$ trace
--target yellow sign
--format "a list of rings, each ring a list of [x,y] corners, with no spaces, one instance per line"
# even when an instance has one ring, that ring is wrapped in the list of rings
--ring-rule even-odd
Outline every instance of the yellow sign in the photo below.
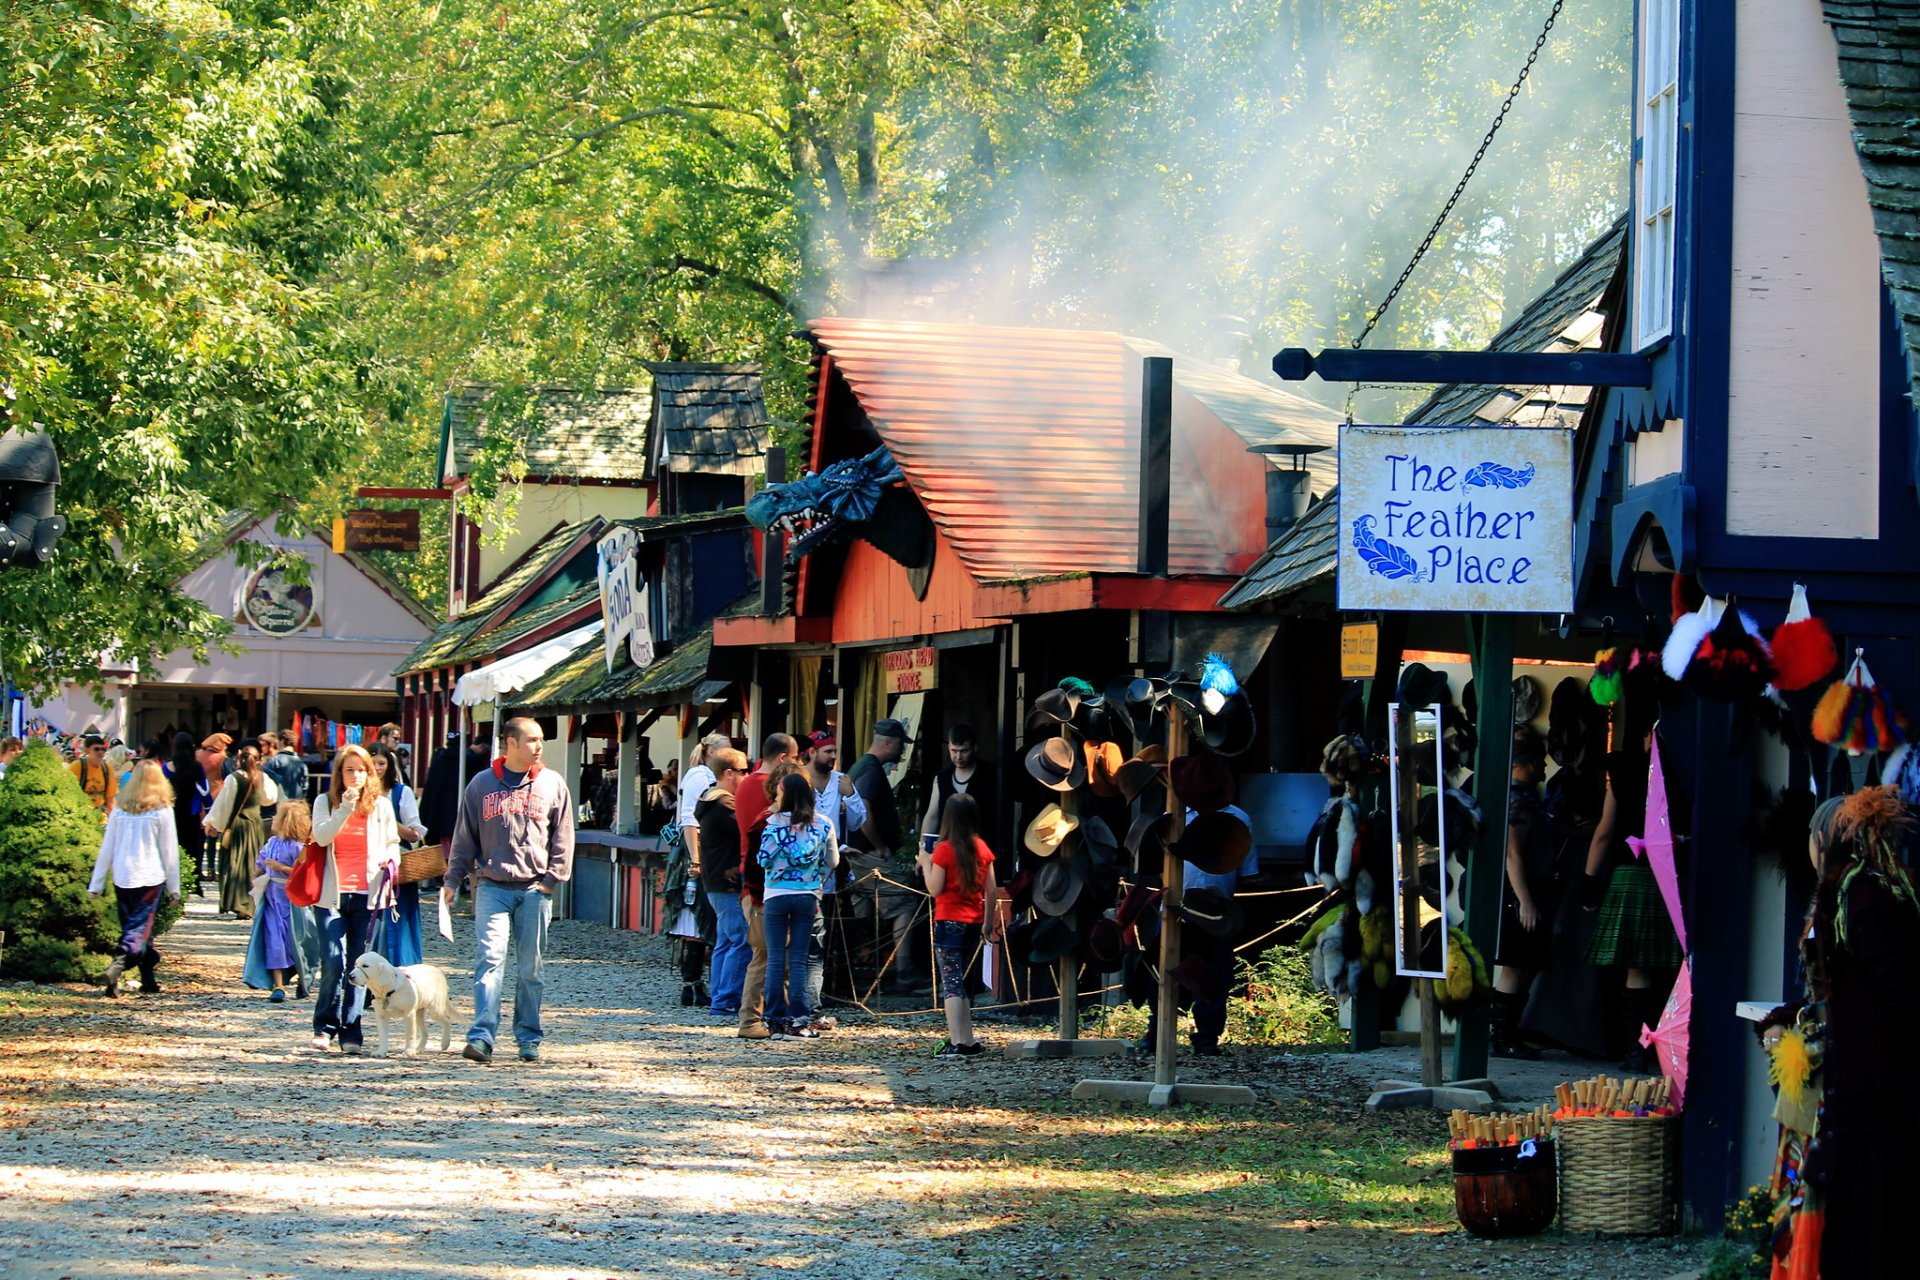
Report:
[[[936,648],[928,647],[890,651],[882,655],[887,694],[915,693],[936,689],[938,685],[938,658]]]
[[[1379,630],[1377,622],[1344,624],[1341,631],[1340,662],[1342,678],[1370,679],[1374,677],[1377,671]]]

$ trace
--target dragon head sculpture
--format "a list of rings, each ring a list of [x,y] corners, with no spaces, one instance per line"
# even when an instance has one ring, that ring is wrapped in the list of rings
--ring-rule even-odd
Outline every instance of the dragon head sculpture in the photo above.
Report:
[[[891,486],[903,479],[902,471],[883,445],[860,457],[843,460],[789,483],[770,486],[751,497],[746,508],[746,519],[757,528],[781,532],[789,537],[787,557],[791,563],[834,538],[854,535],[855,527],[870,524]]]

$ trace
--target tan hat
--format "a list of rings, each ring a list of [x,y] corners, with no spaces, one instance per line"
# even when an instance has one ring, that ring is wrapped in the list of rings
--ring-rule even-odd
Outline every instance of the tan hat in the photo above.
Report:
[[[233,740],[231,736],[220,731],[210,735],[201,742],[201,747],[208,750],[224,752],[231,744]]]
[[[1024,847],[1038,856],[1049,857],[1056,853],[1067,836],[1077,829],[1079,823],[1075,817],[1064,812],[1058,803],[1044,806],[1030,823],[1023,837]]]

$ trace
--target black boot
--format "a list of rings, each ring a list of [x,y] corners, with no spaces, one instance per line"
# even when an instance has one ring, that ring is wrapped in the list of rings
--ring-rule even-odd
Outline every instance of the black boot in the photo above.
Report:
[[[695,1002],[695,984],[688,982],[683,984],[680,1000],[682,1007],[691,1007]]]
[[[1658,1059],[1650,1046],[1643,1046],[1640,1042],[1642,1025],[1651,1026],[1657,1021],[1663,1001],[1657,988],[1629,988],[1624,991],[1623,1011],[1627,1026],[1628,1051],[1620,1064],[1621,1070],[1628,1075],[1659,1074]]]
[[[110,998],[118,998],[120,981],[127,967],[126,957],[117,955],[110,964],[105,974],[104,981],[105,994]]]
[[[1519,1030],[1519,1024],[1527,999],[1526,992],[1508,993],[1494,991],[1492,998],[1490,1017],[1491,1052],[1494,1057],[1511,1059],[1538,1060],[1541,1056],[1540,1051],[1524,1042]]]

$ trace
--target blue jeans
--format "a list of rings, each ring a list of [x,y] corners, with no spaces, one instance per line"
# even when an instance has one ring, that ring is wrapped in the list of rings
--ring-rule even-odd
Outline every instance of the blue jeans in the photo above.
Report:
[[[715,1014],[737,1015],[741,1001],[746,971],[751,955],[748,925],[739,893],[707,891],[707,898],[716,916],[715,937],[710,974],[710,1011]]]
[[[805,989],[808,1009],[817,1014],[823,1006],[823,996],[827,933],[827,907],[824,898],[819,905],[810,938]]]
[[[768,956],[764,1017],[769,1026],[804,1023],[810,1018],[806,994],[809,943],[818,905],[817,899],[809,892],[768,897],[764,905],[763,925]]]
[[[552,907],[552,896],[532,887],[514,887],[480,879],[475,892],[475,923],[478,957],[474,978],[475,1017],[467,1038],[493,1047],[501,1018],[502,975],[510,936],[517,960],[513,1032],[520,1046],[538,1045],[544,1037],[540,1019],[543,990],[542,958]]]
[[[321,974],[316,996],[312,1030],[317,1035],[337,1035],[341,1046],[362,1044],[361,1013],[365,993],[345,980],[367,946],[370,922],[367,893],[340,893],[338,911],[314,908],[322,944]]]

